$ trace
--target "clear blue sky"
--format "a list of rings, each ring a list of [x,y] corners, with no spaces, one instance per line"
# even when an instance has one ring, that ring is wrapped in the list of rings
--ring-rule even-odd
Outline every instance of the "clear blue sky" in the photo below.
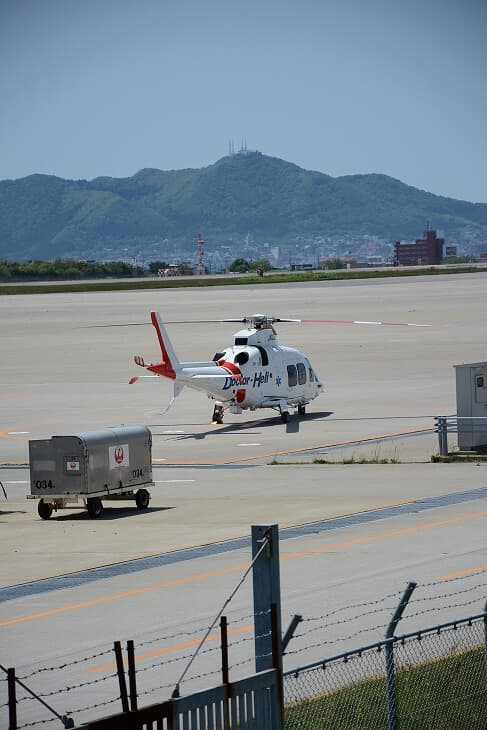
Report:
[[[205,167],[227,154],[230,138],[238,149],[244,138],[249,148],[334,176],[378,171],[435,194],[487,203],[487,0],[157,0],[0,0],[0,179],[15,178],[38,172],[72,179],[131,175],[143,167],[173,169]]]

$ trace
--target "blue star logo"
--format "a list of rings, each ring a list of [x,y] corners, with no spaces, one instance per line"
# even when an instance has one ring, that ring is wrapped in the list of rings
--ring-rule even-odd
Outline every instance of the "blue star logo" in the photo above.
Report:
[[[278,376],[275,378],[275,382],[278,387],[280,386],[282,381],[280,376]]]

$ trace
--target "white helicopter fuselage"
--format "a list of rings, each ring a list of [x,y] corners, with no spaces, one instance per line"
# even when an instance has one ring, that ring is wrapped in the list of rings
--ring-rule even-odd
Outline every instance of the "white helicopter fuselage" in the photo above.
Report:
[[[256,326],[236,332],[233,345],[216,354],[212,361],[194,362],[179,362],[162,321],[156,312],[151,312],[152,322],[157,332],[163,360],[159,363],[148,365],[138,356],[134,360],[152,373],[174,380],[174,399],[185,385],[204,392],[216,402],[214,420],[220,421],[225,408],[236,414],[246,409],[269,408],[279,409],[283,420],[287,420],[289,407],[296,408],[300,414],[304,414],[305,405],[318,396],[323,390],[323,385],[305,354],[296,349],[280,345],[272,325]]]
[[[235,335],[234,345],[225,349],[217,361],[221,367],[235,366],[236,372],[227,375],[217,388],[212,388],[212,397],[223,402],[229,402],[243,409],[253,409],[265,407],[279,407],[284,401],[288,407],[296,407],[307,404],[323,390],[323,385],[315,373],[306,355],[296,349],[280,345],[272,329],[243,329]]]

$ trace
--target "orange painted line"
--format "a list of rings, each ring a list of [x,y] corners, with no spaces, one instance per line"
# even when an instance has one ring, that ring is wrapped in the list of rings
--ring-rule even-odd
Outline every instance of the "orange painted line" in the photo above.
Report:
[[[0,438],[13,439],[17,439],[17,440],[23,437],[24,439],[27,434],[11,433],[7,430],[1,430],[0,433]]]
[[[354,445],[359,445],[380,440],[390,439],[413,434],[430,433],[434,433],[434,427],[424,427],[426,428],[415,429],[376,436],[363,438],[358,438],[341,442],[332,442],[294,449],[269,452],[261,454],[240,457],[234,459],[207,461],[171,461],[160,459],[153,459],[154,464],[161,464],[167,466],[174,466],[221,465],[226,465],[259,459],[293,454],[304,453],[321,449],[332,448],[336,448]]]
[[[246,569],[248,568],[248,563],[243,563],[227,568],[211,571],[195,575],[188,576],[154,585],[136,589],[85,601],[79,603],[47,610],[37,613],[0,622],[0,627],[25,622],[58,614],[109,602],[162,589],[185,584],[199,580],[203,580],[207,578],[220,576],[228,573]]]
[[[413,434],[430,433],[434,433],[434,427],[424,427],[426,428],[415,429],[387,434],[338,442],[332,442],[294,449],[269,452],[240,457],[232,459],[221,460],[195,461],[180,460],[176,461],[170,461],[163,459],[154,458],[151,463],[167,466],[189,466],[228,465],[260,459],[269,458],[280,456],[303,453],[320,449],[344,447],[354,445],[361,446],[359,445],[381,440],[390,439]],[[0,437],[11,438],[16,438],[13,436],[9,436],[7,431],[0,431]]]
[[[198,645],[202,637],[162,648],[134,656],[136,661],[141,661],[165,654],[170,653]],[[228,637],[253,630],[254,625],[252,623],[227,631]],[[89,669],[88,671],[94,673],[111,670],[116,668],[116,662],[109,663]],[[219,632],[208,636],[205,641],[213,641],[218,640],[222,637]],[[125,665],[128,661],[123,659]]]
[[[247,569],[249,563],[241,563],[227,568],[202,573],[168,581],[158,584],[120,593],[48,610],[34,614],[10,619],[0,622],[0,627],[26,622],[92,606],[151,592],[164,588],[168,588]],[[289,554],[280,557],[282,561],[326,552],[335,549],[370,543],[385,539],[419,532],[434,528],[455,524],[487,516],[487,511],[471,514],[418,526],[400,529],[331,544],[323,547]]]
[[[465,576],[470,575],[483,570],[487,570],[487,565],[486,564],[473,567],[468,569],[462,570],[439,576],[438,580],[448,580],[453,578]]]
[[[317,548],[281,556],[281,560],[286,560],[318,554],[339,548],[348,547],[361,544],[370,543],[387,538],[405,535],[423,531],[429,529],[455,524],[473,519],[487,516],[487,511],[444,520],[413,527],[399,529],[390,531],[376,535],[353,539],[325,546],[321,548]]]

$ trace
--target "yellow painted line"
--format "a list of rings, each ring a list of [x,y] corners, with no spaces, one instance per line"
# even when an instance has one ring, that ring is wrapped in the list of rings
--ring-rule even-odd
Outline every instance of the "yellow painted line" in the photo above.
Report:
[[[143,653],[135,656],[135,661],[138,662],[159,656],[164,654],[173,653],[188,648],[196,646],[201,642],[201,637],[195,639]],[[247,632],[252,631],[254,627],[252,623],[227,631],[228,636],[231,636]],[[88,671],[94,673],[111,670],[115,668],[117,663],[113,662],[89,669]],[[208,636],[205,641],[215,641],[221,638],[221,633],[215,633]],[[123,659],[125,665],[128,661]]]
[[[8,626],[85,608],[155,591],[202,580],[248,569],[248,563],[241,563],[227,568],[202,573],[168,581],[159,584],[148,586],[65,606],[56,608],[25,616],[10,619],[0,622],[0,627]],[[341,548],[370,543],[377,541],[424,531],[430,529],[456,524],[487,516],[487,510],[477,513],[471,514],[412,527],[404,528],[335,543],[318,548],[302,551],[281,556],[282,561],[318,554]]]
[[[467,576],[476,573],[480,571],[487,570],[487,564],[474,567],[446,574],[439,576],[438,580],[448,580],[453,578]]]

